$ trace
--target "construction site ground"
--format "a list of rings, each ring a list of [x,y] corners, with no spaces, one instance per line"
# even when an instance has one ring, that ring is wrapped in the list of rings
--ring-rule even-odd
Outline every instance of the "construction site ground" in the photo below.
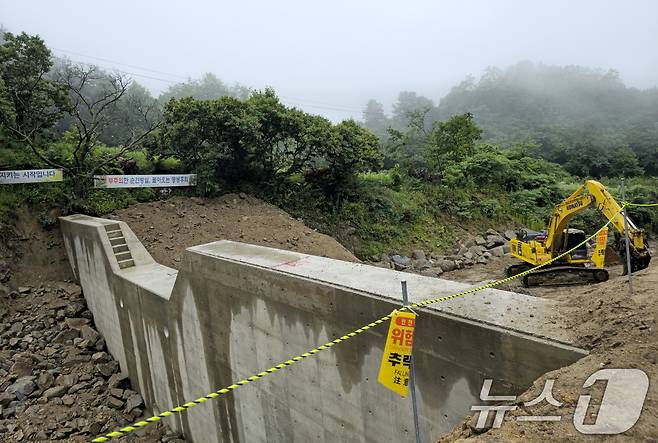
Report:
[[[144,413],[144,404],[133,407],[137,400],[125,380],[117,380],[118,368],[104,352],[100,338],[91,347],[88,340],[94,327],[78,288],[73,282],[58,229],[45,230],[38,224],[37,217],[25,208],[18,212],[16,238],[0,246],[0,317],[0,393],[14,385],[22,377],[33,377],[34,390],[24,397],[14,411],[7,411],[8,401],[0,401],[4,412],[0,418],[0,441],[86,441],[91,436],[126,423]],[[602,440],[607,437],[582,435],[573,427],[572,415],[585,379],[601,368],[639,368],[646,372],[651,382],[642,415],[634,427],[622,435],[612,437],[611,441],[656,441],[658,436],[658,389],[653,382],[658,377],[658,334],[655,329],[658,312],[658,264],[653,263],[649,268],[634,275],[635,295],[630,296],[619,266],[613,266],[610,281],[601,284],[526,289],[516,281],[502,288],[561,301],[560,309],[566,320],[564,327],[573,330],[580,346],[590,351],[590,355],[571,365],[546,374],[518,398],[516,411],[511,412],[500,428],[479,432],[472,417],[468,417],[448,435],[430,437],[445,442],[475,439],[486,441],[568,441]],[[277,208],[245,194],[230,194],[215,199],[175,198],[164,201],[139,204],[108,216],[127,222],[157,262],[176,268],[187,247],[222,239],[238,241],[351,261],[359,260],[331,237],[319,233]],[[493,259],[485,265],[477,265],[445,273],[441,278],[474,283],[494,280],[503,276],[504,268],[514,261],[507,256]],[[175,442],[183,439],[163,426],[152,426],[130,437],[132,441]],[[527,408],[522,403],[538,396],[546,379],[555,379],[554,396],[563,405],[558,408],[544,403]],[[518,415],[562,415],[561,421],[544,423],[517,422],[514,418]],[[51,340],[69,330],[73,339],[51,344]],[[52,398],[43,397],[46,390],[66,385],[66,391],[48,393]],[[599,398],[604,386],[594,386],[593,399]]]

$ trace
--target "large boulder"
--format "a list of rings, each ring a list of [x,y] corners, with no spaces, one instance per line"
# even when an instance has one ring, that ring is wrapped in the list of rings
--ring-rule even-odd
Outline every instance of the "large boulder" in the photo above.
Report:
[[[412,267],[415,269],[422,270],[429,269],[431,268],[431,264],[428,260],[424,259],[413,259],[412,262]]]
[[[501,236],[496,234],[497,235],[487,235],[485,247],[488,249],[491,249],[497,246],[501,246],[505,244],[506,243],[505,239]]]
[[[484,237],[479,235],[474,238],[474,240],[475,244],[479,246],[484,246],[486,243],[486,241]]]
[[[32,376],[26,376],[24,377],[18,378],[15,382],[6,389],[6,393],[13,394],[20,400],[24,399],[37,389],[37,386],[35,382],[36,377]]]
[[[504,233],[504,237],[508,240],[511,240],[516,238],[516,234],[514,231],[510,230],[506,230]]]
[[[443,259],[445,260],[438,260],[436,263],[436,267],[440,268],[443,272],[449,272],[455,270],[457,267],[456,262],[452,260],[447,260]]]
[[[411,258],[404,256],[396,255],[392,255],[391,259],[393,266],[394,269],[399,271],[404,270],[410,267],[412,263],[412,262]]]
[[[426,260],[427,257],[426,256],[425,252],[422,250],[417,249],[417,250],[412,251],[412,258],[415,260]]]
[[[504,250],[503,246],[497,246],[489,250],[492,256],[498,257],[502,257],[504,254]]]
[[[475,257],[482,255],[486,250],[487,249],[483,246],[476,245],[469,248],[469,252],[471,252],[474,256]]]

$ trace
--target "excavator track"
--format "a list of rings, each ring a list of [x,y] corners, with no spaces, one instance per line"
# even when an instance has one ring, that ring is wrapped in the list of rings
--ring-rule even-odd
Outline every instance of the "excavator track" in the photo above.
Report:
[[[528,274],[523,277],[523,285],[526,287],[546,285],[573,285],[587,283],[600,283],[608,280],[609,275],[607,270],[599,268],[591,268],[571,266],[555,266],[533,272]]]

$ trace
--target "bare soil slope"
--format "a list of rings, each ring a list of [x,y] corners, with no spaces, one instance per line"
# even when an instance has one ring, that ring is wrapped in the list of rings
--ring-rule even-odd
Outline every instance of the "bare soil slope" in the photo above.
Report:
[[[124,221],[129,225],[157,262],[176,269],[186,248],[223,239],[300,252],[349,261],[359,261],[356,257],[333,238],[315,231],[278,208],[246,194],[229,194],[221,197],[210,199],[175,197],[165,201],[138,204],[115,212],[108,217]]]
[[[490,442],[499,441],[518,442],[535,441],[658,441],[658,332],[655,327],[658,316],[658,264],[654,261],[649,268],[633,275],[635,294],[629,297],[626,277],[622,277],[620,267],[614,267],[610,281],[596,285],[537,288],[528,290],[534,295],[564,301],[560,309],[568,321],[566,327],[573,330],[580,346],[590,350],[590,355],[571,365],[546,374],[535,382],[533,386],[517,399],[518,409],[507,415],[502,427],[478,434],[474,428],[475,422],[473,418],[467,419],[451,433],[441,438],[441,442],[461,441],[465,439]],[[597,381],[592,390],[582,388],[583,383],[592,374],[602,368],[639,368],[649,376],[649,389],[641,416],[636,425],[623,434],[615,436],[589,436],[578,433],[573,424],[573,413],[580,394],[592,394],[592,404],[600,404],[605,383]],[[563,405],[556,408],[544,402],[527,408],[523,403],[536,398],[542,390],[546,379],[555,379],[554,395]],[[560,415],[564,417],[558,422],[528,423],[515,420],[518,415]],[[589,412],[593,424],[596,417],[597,408],[592,408]]]

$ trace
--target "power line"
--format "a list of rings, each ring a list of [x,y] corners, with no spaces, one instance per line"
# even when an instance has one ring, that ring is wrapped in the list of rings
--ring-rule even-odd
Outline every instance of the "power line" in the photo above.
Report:
[[[349,106],[337,105],[308,100],[282,96],[278,96],[281,100],[289,103],[289,105],[325,110],[340,112],[361,113],[363,109]],[[137,73],[116,68],[77,60],[73,61],[87,65],[92,65],[110,71],[114,71],[129,75],[163,82],[173,85],[183,83],[183,82]],[[89,58],[131,67],[145,71],[157,73],[174,77],[180,77],[186,80],[189,78],[178,75],[119,62],[108,59],[98,57],[90,56],[72,51],[55,48],[50,48],[63,53],[67,53]]]
[[[152,69],[130,64],[120,62],[108,59],[84,54],[62,49],[52,47],[50,48],[60,52],[74,55],[96,60],[102,61],[137,69],[148,72],[180,78],[184,80],[188,80],[188,77],[183,76],[176,74],[169,73],[162,71]]]

